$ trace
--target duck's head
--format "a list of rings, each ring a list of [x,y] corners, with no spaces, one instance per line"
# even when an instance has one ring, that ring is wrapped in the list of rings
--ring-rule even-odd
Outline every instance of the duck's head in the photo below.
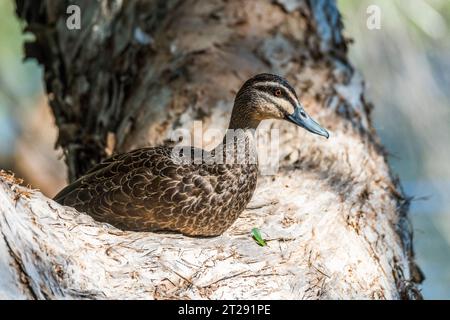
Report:
[[[295,91],[284,78],[276,75],[263,73],[265,74],[259,74],[246,81],[237,93],[229,127],[234,129],[243,128],[256,128],[261,121],[267,119],[282,119],[293,123],[311,132],[329,138],[329,133],[315,121],[305,112],[304,108],[299,100]]]

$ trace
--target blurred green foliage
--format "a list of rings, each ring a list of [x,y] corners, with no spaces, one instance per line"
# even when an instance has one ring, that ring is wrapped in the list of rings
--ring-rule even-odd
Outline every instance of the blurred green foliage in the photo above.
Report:
[[[375,124],[383,141],[394,156],[390,161],[404,180],[437,178],[450,180],[450,165],[447,165],[450,154],[444,146],[450,138],[449,126],[450,120],[450,46],[450,0],[415,0],[411,1],[397,0],[338,0],[345,27],[345,34],[356,41],[350,46],[350,56],[352,61],[363,74],[367,84],[369,97],[375,104]],[[369,30],[366,25],[367,16],[366,9],[369,5],[376,5],[380,8],[381,18],[381,30]]]
[[[22,34],[23,25],[20,24],[15,14],[15,8],[12,0],[2,0],[0,3],[0,114],[5,114],[5,112],[14,110],[19,107],[24,106],[42,92],[41,73],[40,68],[35,61],[28,61],[23,64],[23,41],[31,36]]]
[[[19,120],[25,108],[35,106],[35,101],[37,96],[43,93],[41,70],[35,61],[28,61],[23,64],[23,42],[31,36],[22,34],[23,27],[19,22],[15,14],[14,2],[11,0],[1,0],[0,3],[0,161],[9,157],[14,151],[14,143],[19,130]]]

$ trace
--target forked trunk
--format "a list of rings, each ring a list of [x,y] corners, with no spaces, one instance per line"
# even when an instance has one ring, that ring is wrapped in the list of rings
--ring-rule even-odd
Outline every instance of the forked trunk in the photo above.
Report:
[[[244,80],[257,73],[270,72],[283,75],[293,84],[308,112],[332,133],[329,140],[320,139],[285,123],[267,122],[266,127],[279,129],[279,172],[273,176],[261,176],[253,199],[248,208],[225,235],[211,239],[186,238],[182,236],[124,232],[99,224],[82,214],[63,208],[34,191],[31,200],[22,197],[14,204],[18,191],[3,178],[0,188],[1,207],[0,230],[1,266],[14,265],[6,275],[3,295],[11,297],[51,298],[74,297],[103,298],[289,298],[293,299],[338,298],[421,298],[416,285],[421,277],[413,256],[411,231],[407,216],[408,204],[387,164],[385,154],[372,127],[369,104],[364,101],[363,82],[348,62],[346,40],[342,36],[340,18],[334,0],[299,1],[199,1],[78,1],[82,15],[81,30],[68,30],[66,25],[68,1],[43,1],[17,0],[19,16],[28,22],[28,29],[36,35],[36,42],[27,45],[27,56],[37,57],[44,66],[46,87],[60,133],[58,143],[65,151],[71,181],[106,156],[108,141],[114,140],[114,152],[126,151],[141,146],[165,143],[175,128],[193,128],[195,119],[203,121],[203,129],[227,127],[234,94]],[[260,248],[248,235],[253,227],[259,227],[269,244]],[[202,143],[206,149],[217,142],[207,140]]]

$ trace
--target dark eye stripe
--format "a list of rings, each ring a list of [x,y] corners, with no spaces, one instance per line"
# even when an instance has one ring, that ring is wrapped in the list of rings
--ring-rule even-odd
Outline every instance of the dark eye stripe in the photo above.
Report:
[[[277,97],[280,98],[282,98],[286,100],[291,103],[292,106],[295,107],[297,103],[291,97],[288,93],[287,93],[285,88],[281,86],[258,85],[257,85],[255,87],[259,90],[269,94],[274,95],[274,93],[276,90],[280,90],[281,91],[281,95]]]

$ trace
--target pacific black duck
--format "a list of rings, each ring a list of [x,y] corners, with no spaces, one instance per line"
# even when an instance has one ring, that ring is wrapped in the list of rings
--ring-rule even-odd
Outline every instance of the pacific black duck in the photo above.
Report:
[[[245,82],[236,96],[227,133],[222,143],[210,152],[192,147],[179,149],[166,146],[140,148],[129,152],[115,155],[95,166],[83,176],[63,189],[54,199],[61,204],[73,207],[92,216],[96,220],[109,223],[121,229],[139,231],[170,231],[192,236],[216,236],[222,234],[239,216],[251,199],[256,186],[258,169],[254,137],[254,131],[263,119],[285,119],[311,132],[328,138],[328,132],[307,115],[294,90],[283,77],[270,74],[259,74]]]

